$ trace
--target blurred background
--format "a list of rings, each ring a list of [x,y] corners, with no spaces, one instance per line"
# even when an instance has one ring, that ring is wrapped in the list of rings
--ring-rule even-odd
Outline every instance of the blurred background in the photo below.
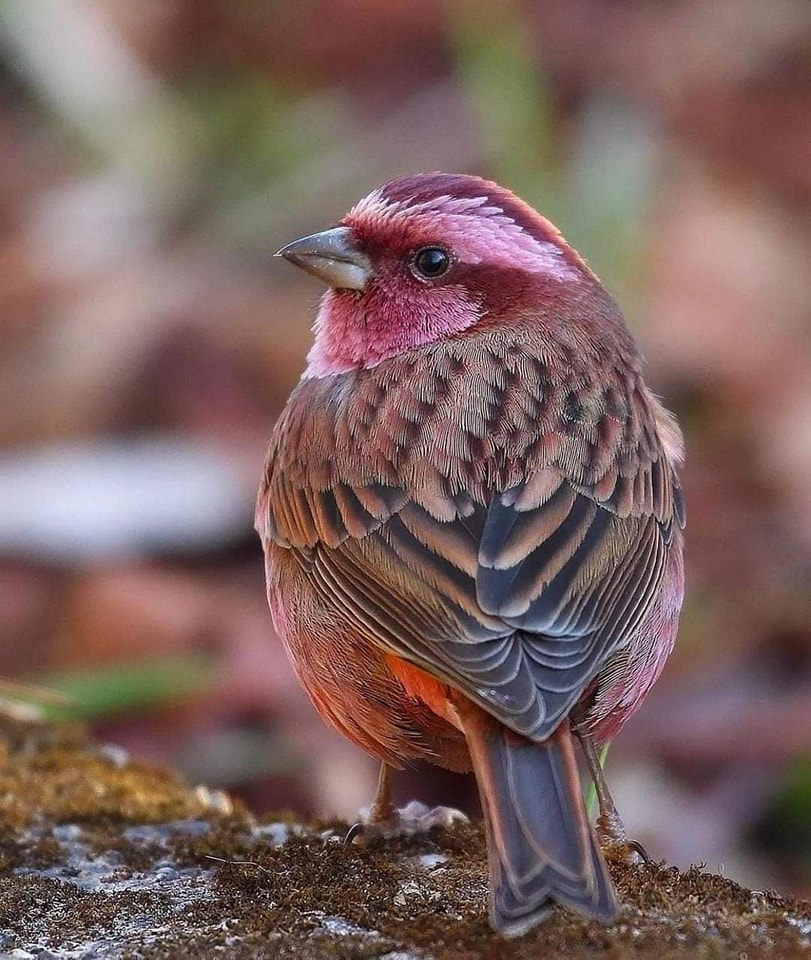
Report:
[[[270,255],[284,242],[329,224],[369,190],[397,174],[436,169],[484,174],[508,185],[556,222],[615,292],[649,360],[648,380],[680,417],[687,439],[688,595],[678,647],[657,688],[612,749],[608,771],[627,825],[654,855],[683,866],[696,861],[752,886],[811,895],[811,4],[806,0],[591,0],[414,4],[411,0],[2,0],[0,24],[0,676],[63,690],[99,737],[243,797],[256,812],[279,808],[349,817],[372,796],[375,765],[324,727],[299,690],[266,612],[260,544],[252,530],[253,500],[273,420],[301,371],[320,286]],[[420,769],[399,777],[398,795],[476,807],[468,779]]]

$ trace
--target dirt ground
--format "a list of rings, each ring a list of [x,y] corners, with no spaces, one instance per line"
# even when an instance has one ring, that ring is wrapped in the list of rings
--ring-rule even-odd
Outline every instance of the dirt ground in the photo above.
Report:
[[[492,934],[486,922],[487,880],[483,835],[479,825],[463,825],[422,838],[345,846],[343,823],[300,824],[284,814],[260,822],[222,793],[190,788],[172,773],[130,761],[121,751],[88,743],[78,728],[26,726],[8,722],[0,731],[0,955],[18,958],[157,958],[226,956],[236,958],[371,958],[440,960],[538,958],[742,958],[811,956],[811,904],[783,899],[772,893],[751,891],[696,867],[685,873],[658,863],[642,866],[610,865],[623,906],[619,921],[608,928],[560,910],[529,936],[509,942]]]

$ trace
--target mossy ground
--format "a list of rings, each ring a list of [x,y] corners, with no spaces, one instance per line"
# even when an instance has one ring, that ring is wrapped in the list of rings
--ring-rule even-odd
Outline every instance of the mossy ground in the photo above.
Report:
[[[685,873],[660,865],[610,864],[623,906],[620,920],[609,928],[560,911],[527,937],[507,942],[489,931],[486,915],[487,875],[482,831],[477,825],[464,825],[423,838],[346,846],[340,841],[345,824],[315,824],[301,828],[275,817],[276,826],[258,824],[245,810],[203,790],[191,790],[176,776],[93,748],[75,728],[7,727],[0,756],[0,953],[21,950],[76,957],[208,957],[219,953],[235,958],[435,958],[640,958],[808,957],[811,953],[811,905],[745,889],[728,880],[694,869]]]

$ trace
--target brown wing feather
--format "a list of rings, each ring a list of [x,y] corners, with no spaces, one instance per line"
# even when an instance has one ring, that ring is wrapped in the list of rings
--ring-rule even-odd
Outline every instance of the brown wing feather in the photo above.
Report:
[[[683,523],[681,497],[670,460],[677,449],[675,427],[643,385],[636,356],[612,358],[595,374],[573,346],[541,344],[530,330],[522,336],[491,331],[390,360],[373,369],[299,384],[275,430],[256,516],[260,533],[284,547],[313,552],[313,584],[341,608],[370,640],[454,684],[516,731],[541,740],[555,728],[612,652],[628,641],[658,589],[674,527]]]

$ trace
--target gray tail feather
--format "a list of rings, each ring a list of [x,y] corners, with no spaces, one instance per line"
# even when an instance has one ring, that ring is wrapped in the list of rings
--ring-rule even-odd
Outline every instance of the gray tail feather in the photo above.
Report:
[[[546,741],[537,744],[492,721],[465,726],[479,783],[487,830],[492,884],[491,921],[494,928],[509,936],[519,936],[543,920],[557,902],[588,916],[610,922],[618,912],[613,886],[586,814],[568,721]]]

